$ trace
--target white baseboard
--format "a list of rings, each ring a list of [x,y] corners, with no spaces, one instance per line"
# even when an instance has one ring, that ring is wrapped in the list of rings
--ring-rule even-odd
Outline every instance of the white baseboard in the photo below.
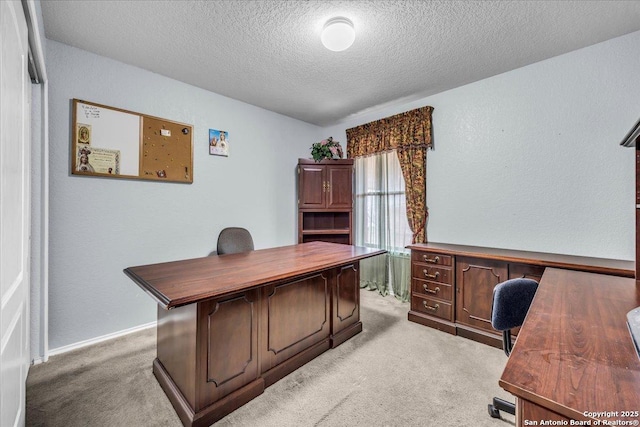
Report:
[[[99,343],[108,340],[120,337],[146,329],[154,327],[157,325],[157,320],[146,324],[141,325],[116,332],[93,338],[50,350],[48,355],[51,356],[57,355],[81,348]],[[32,365],[36,365],[45,362],[42,357],[32,359]]]

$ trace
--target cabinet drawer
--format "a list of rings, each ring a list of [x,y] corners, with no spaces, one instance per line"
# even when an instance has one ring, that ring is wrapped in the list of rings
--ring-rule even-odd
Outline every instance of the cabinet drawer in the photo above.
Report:
[[[448,284],[453,284],[453,277],[452,270],[448,268],[435,267],[431,265],[420,263],[412,263],[412,277],[419,279],[431,281]]]
[[[427,263],[425,264],[435,265],[452,266],[452,257],[448,255],[444,255],[436,253],[416,251],[417,250],[412,250],[412,261],[414,262]]]
[[[428,281],[413,278],[412,283],[412,293],[419,294],[424,296],[431,297],[441,299],[451,302],[453,293],[452,286],[447,284]]]
[[[451,321],[453,320],[452,315],[452,305],[446,302],[441,301],[413,294],[412,297],[412,310],[433,316],[439,317]]]

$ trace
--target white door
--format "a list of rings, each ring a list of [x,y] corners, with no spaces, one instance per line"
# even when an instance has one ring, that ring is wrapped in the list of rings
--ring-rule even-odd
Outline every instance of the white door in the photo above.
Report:
[[[22,426],[25,422],[25,390],[29,361],[28,316],[29,275],[30,197],[29,167],[30,147],[29,139],[30,121],[30,96],[31,86],[27,66],[28,50],[27,27],[21,2],[0,0],[0,168],[0,343],[0,426]]]

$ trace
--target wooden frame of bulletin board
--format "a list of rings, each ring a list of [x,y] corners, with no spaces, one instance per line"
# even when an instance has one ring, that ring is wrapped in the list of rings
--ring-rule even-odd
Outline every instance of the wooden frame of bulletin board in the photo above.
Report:
[[[72,130],[71,173],[77,175],[150,180],[189,183],[193,183],[193,126],[186,124],[81,100],[73,98],[72,115]]]

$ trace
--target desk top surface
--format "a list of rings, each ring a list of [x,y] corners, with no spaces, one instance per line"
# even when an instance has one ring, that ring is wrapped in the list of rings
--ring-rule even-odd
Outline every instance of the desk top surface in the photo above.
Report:
[[[499,383],[501,387],[517,396],[573,419],[613,419],[640,420],[638,417],[622,418],[622,411],[640,411],[640,360],[637,355],[626,322],[626,313],[640,305],[640,290],[633,279],[590,273],[547,268],[542,278],[526,319]],[[619,411],[618,416],[584,416],[584,412]]]
[[[126,268],[124,272],[138,285],[167,309],[225,295],[322,270],[335,267],[369,257],[385,253],[387,251],[325,242],[311,242],[302,244],[259,250],[241,253],[199,258]]]
[[[483,247],[431,242],[422,244],[413,244],[406,246],[411,249],[436,251],[445,254],[497,260],[535,265],[606,274],[627,277],[635,277],[635,262],[622,260],[537,252],[496,248]]]

